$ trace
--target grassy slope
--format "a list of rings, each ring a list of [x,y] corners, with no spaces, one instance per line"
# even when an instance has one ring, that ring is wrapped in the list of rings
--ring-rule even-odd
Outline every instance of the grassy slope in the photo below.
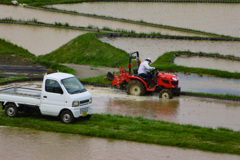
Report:
[[[82,35],[72,40],[58,49],[54,51],[49,54],[42,56],[38,58],[61,63],[87,64],[110,67],[125,66],[128,62],[128,54],[125,52],[119,49],[115,48],[108,44],[102,42],[96,38],[95,37],[95,33],[89,33]]]
[[[23,48],[13,44],[3,39],[0,39],[0,54],[15,54],[20,56],[34,59],[36,58],[35,55],[34,55],[28,51],[29,50],[23,49]]]

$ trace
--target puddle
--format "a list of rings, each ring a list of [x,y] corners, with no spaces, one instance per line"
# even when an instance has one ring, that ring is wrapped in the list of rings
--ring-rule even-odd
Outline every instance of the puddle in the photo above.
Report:
[[[156,145],[132,142],[109,139],[97,138],[66,134],[55,133],[38,131],[26,129],[14,128],[0,127],[0,157],[3,159],[8,160],[45,159],[45,160],[62,159],[82,159],[82,158],[90,160],[101,160],[130,159],[147,160],[145,159],[157,160],[161,159],[182,160],[192,160],[192,157],[197,160],[209,160],[207,159],[216,160],[222,159],[227,160],[235,160],[239,159],[239,156],[226,154],[220,154],[195,150],[187,149],[181,149],[172,147],[168,147]]]
[[[75,11],[82,13],[94,14],[134,20],[142,20],[150,23],[161,24],[180,27],[187,28],[209,32],[216,33],[222,35],[227,35],[239,37],[240,35],[239,29],[240,23],[240,4],[212,3],[156,3],[140,2],[142,3],[134,2],[98,2],[94,3],[65,4],[52,5],[53,7],[64,10]]]
[[[225,59],[212,58],[204,57],[195,56],[191,57],[180,57],[182,56],[174,58],[174,62],[177,66],[178,65],[189,67],[200,68],[215,69],[224,71],[233,72],[240,72],[240,61],[229,60]]]

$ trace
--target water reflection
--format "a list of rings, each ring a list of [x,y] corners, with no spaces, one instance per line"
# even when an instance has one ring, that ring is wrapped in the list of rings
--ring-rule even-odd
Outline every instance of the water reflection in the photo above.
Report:
[[[12,43],[22,47],[26,49],[37,56],[49,53],[57,49],[64,44],[68,42],[74,38],[82,34],[86,33],[86,31],[74,30],[63,29],[57,28],[48,27],[34,26],[21,25],[13,24],[2,24],[4,23],[0,24],[0,38],[4,39],[11,42]]]
[[[145,160],[148,159],[155,160],[159,160],[159,158],[175,160],[191,160],[194,155],[194,159],[209,160],[207,159],[216,160],[222,159],[229,160],[235,160],[239,159],[239,156],[226,154],[219,154],[215,153],[192,150],[181,149],[172,147],[167,147],[156,145],[147,144],[132,142],[98,138],[75,135],[46,132],[44,132],[26,129],[0,127],[0,155],[1,159],[8,160],[20,160],[33,159],[42,160],[73,159],[102,160],[131,159]]]
[[[167,121],[173,121],[177,120],[175,118],[176,114],[178,114],[179,101],[178,100],[164,101],[147,101],[149,100],[141,101],[133,101],[117,99],[113,98],[108,98],[110,99],[106,102],[107,110],[108,112],[112,114],[117,114],[121,113],[123,115],[131,116],[135,116],[135,117],[139,116],[152,119],[155,119]]]
[[[90,3],[68,4],[63,4],[53,5],[53,7],[64,10],[68,10],[75,11],[82,13],[86,13],[100,15],[136,20],[140,21],[141,20],[148,22],[157,24],[161,24],[180,27],[187,28],[209,32],[220,34],[235,36],[239,37],[240,35],[239,29],[240,21],[240,4],[212,3],[158,3],[144,2],[140,3],[136,2],[98,2],[96,3]]]

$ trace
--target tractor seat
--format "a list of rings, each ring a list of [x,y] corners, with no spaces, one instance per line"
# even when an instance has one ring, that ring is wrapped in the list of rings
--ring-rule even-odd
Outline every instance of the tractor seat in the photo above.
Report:
[[[134,75],[137,76],[138,74],[138,69],[136,67],[134,70],[133,68]]]

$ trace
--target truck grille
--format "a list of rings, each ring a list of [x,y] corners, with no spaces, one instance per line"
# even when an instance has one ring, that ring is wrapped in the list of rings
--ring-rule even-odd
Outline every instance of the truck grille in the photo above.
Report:
[[[80,106],[85,105],[89,103],[89,99],[81,101],[80,102]]]

